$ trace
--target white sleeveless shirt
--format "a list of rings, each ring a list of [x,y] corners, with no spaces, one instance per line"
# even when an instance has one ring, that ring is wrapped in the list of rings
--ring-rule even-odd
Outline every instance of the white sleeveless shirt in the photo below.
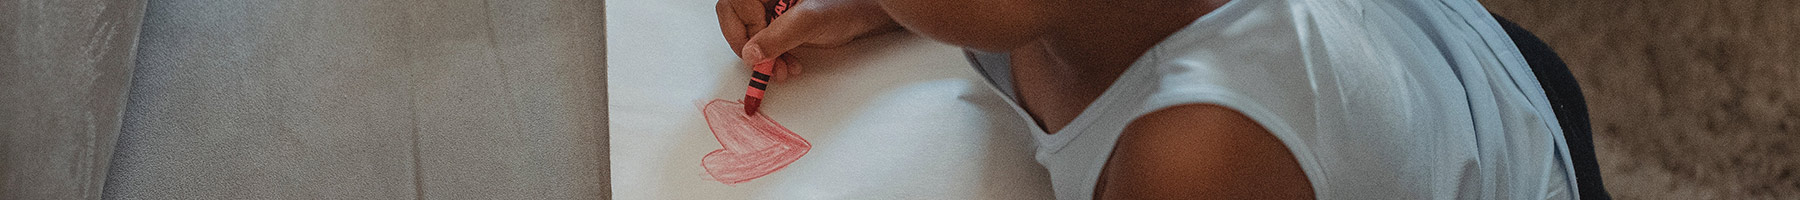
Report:
[[[1269,130],[1296,156],[1318,199],[1573,199],[1577,193],[1565,141],[1544,93],[1515,45],[1488,12],[1474,0],[1394,0],[1370,1],[1305,0],[1234,0],[1173,34],[1144,54],[1094,102],[1058,133],[1048,135],[1034,123],[1031,134],[1037,139],[1037,160],[1050,172],[1057,199],[1091,199],[1098,177],[1124,127],[1139,116],[1171,106],[1187,104],[1214,104],[1238,110]],[[1028,116],[1013,98],[1011,82],[1004,58],[977,54],[970,57],[1005,95],[1019,116]]]

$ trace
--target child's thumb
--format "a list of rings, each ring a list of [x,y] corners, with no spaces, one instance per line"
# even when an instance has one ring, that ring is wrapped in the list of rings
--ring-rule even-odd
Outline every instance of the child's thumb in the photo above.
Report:
[[[775,19],[768,27],[755,34],[747,40],[741,52],[740,58],[746,63],[756,63],[776,58],[777,56],[801,45],[805,42],[799,26],[803,24],[795,23],[795,17],[784,17]]]

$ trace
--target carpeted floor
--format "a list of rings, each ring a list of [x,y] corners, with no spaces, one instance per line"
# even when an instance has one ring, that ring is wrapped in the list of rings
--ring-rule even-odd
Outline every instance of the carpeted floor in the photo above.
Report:
[[[1539,35],[1561,54],[1581,83],[1590,106],[1597,151],[1607,187],[1617,199],[1800,199],[1800,138],[1800,33],[1800,15],[1793,14],[1800,6],[1800,1],[1778,0],[1679,1],[1675,0],[1609,0],[1583,1],[1529,0],[1483,0],[1490,10],[1508,18]]]

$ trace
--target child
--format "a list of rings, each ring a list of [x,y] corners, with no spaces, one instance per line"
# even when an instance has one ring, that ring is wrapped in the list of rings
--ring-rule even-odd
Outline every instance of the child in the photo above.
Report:
[[[1598,187],[1577,187],[1577,173],[1588,186],[1593,157],[1586,139],[1585,107],[1560,61],[1538,65],[1540,52],[1521,52],[1501,24],[1473,0],[1318,1],[1308,0],[1128,0],[1106,1],[1030,0],[805,0],[773,22],[765,22],[763,0],[720,0],[718,10],[724,37],[748,64],[766,60],[801,45],[831,47],[871,33],[901,28],[942,42],[967,47],[973,64],[1034,124],[1038,160],[1049,172],[1058,199],[1571,199],[1583,194],[1606,197]],[[798,64],[775,69],[777,82],[797,75]]]

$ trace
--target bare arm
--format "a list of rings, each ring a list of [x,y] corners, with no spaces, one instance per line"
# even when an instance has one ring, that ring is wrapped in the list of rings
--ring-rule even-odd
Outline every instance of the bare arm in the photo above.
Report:
[[[1096,194],[1097,199],[1314,199],[1314,194],[1309,182],[1292,153],[1272,134],[1247,116],[1229,108],[1207,104],[1191,104],[1172,107],[1150,113],[1135,120],[1126,128],[1105,167]]]

